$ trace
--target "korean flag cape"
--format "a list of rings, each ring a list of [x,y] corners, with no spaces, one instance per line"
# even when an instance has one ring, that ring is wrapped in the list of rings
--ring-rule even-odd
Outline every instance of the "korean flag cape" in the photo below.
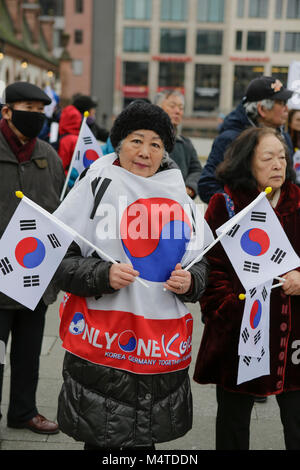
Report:
[[[66,294],[60,310],[61,319],[60,334],[64,349],[91,362],[140,374],[152,374],[168,372],[186,368],[190,364],[193,320],[188,310],[175,294],[163,290],[163,285],[178,262],[184,267],[200,253],[213,239],[209,228],[192,200],[188,197],[180,170],[174,169],[162,171],[149,178],[137,176],[112,163],[117,159],[114,153],[96,160],[84,177],[75,185],[56,212],[56,216],[115,260],[131,264],[139,271],[141,279],[147,287],[136,280],[130,286],[98,298],[82,298]],[[76,239],[84,257],[91,256],[94,250]]]

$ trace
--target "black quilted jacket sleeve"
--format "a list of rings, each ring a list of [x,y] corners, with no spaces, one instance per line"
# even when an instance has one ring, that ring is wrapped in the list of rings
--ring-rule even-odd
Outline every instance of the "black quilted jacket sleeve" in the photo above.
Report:
[[[74,241],[70,246],[55,275],[55,283],[59,286],[61,290],[71,293],[75,295],[84,297],[99,296],[103,294],[112,293],[116,291],[109,285],[109,270],[112,263],[102,260],[96,253],[89,257],[83,257],[79,246]]]
[[[79,246],[74,241],[70,246],[66,254],[55,275],[55,282],[61,290],[71,293],[78,296],[87,297],[98,296],[115,292],[109,283],[109,270],[112,263],[105,261],[99,257],[96,253],[89,257],[83,257]],[[199,300],[206,287],[209,269],[207,260],[204,258],[196,263],[189,269],[192,275],[192,284],[189,292],[178,296],[182,302],[195,302]]]

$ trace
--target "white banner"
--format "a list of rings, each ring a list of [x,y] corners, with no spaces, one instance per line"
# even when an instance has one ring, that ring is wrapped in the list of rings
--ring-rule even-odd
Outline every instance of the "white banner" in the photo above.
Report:
[[[300,62],[298,61],[294,61],[290,64],[289,68],[288,77],[287,88],[293,91],[294,91],[294,93],[291,98],[287,102],[289,109],[300,109]]]

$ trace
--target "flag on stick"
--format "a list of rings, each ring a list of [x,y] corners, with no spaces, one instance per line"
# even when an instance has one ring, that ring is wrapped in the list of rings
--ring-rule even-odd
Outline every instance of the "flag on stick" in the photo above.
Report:
[[[242,211],[220,227],[216,231],[222,238],[220,241],[246,291],[295,268],[299,267],[300,263],[299,257],[294,250],[283,229],[273,209],[264,196],[256,202],[254,209],[253,202]]]
[[[90,129],[86,121],[89,114],[88,112],[85,112],[80,131],[74,151],[65,182],[61,195],[60,200],[62,201],[64,197],[72,171],[78,176],[96,160],[103,155],[100,144],[99,144],[94,135]]]
[[[220,241],[227,235],[227,232],[234,231],[238,225],[238,223],[257,203],[269,193],[273,190],[271,189],[273,188],[267,187],[264,192],[260,193],[254,201],[233,217],[228,221],[219,229],[221,232],[219,236],[211,242],[211,244],[205,248],[203,252],[199,255],[191,262],[189,264],[184,270],[188,270],[191,266],[197,262],[216,244]]]
[[[59,265],[74,237],[70,231],[63,228],[61,224],[56,222],[54,218],[49,218],[50,214],[32,202],[28,204],[28,199],[22,196],[21,201],[13,215],[0,241],[0,291],[33,311],[36,307]],[[19,198],[23,193],[18,193]]]
[[[91,247],[103,258],[114,263],[118,262],[81,235],[25,196],[18,190],[16,194],[21,200],[0,241],[0,291],[27,307],[34,310],[48,285],[72,241],[77,238]],[[149,287],[142,279],[136,278],[144,287]]]
[[[261,357],[261,353],[262,347],[268,348],[268,346],[265,342],[265,330],[270,310],[270,299],[272,280],[266,283],[248,290],[245,297],[245,304],[242,322],[240,332],[240,336],[238,354],[242,356]]]

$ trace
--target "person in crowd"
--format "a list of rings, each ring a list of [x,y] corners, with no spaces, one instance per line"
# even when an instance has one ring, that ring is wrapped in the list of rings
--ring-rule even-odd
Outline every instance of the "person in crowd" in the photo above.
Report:
[[[45,121],[42,129],[38,136],[40,139],[50,143],[57,152],[58,148],[58,125],[60,118],[61,111],[60,104],[60,98],[51,86],[49,84],[43,91],[48,95],[51,100],[51,103],[45,107]]]
[[[207,288],[200,301],[205,324],[194,373],[194,380],[200,384],[212,383],[216,385],[218,406],[216,424],[216,450],[247,450],[249,446],[249,429],[254,397],[275,394],[279,406],[287,449],[300,449],[300,386],[299,361],[294,359],[294,354],[300,333],[300,267],[282,275],[285,280],[282,286],[271,290],[270,305],[270,374],[237,384],[239,362],[238,347],[244,304],[238,297],[244,290],[222,245],[218,243],[207,254],[211,269]],[[224,185],[225,195],[220,193],[214,195],[209,202],[205,217],[213,232],[232,216],[240,211],[256,198],[259,193],[269,186],[273,190],[267,197],[271,205],[296,253],[300,256],[300,240],[299,236],[300,222],[300,189],[293,183],[294,173],[285,140],[275,129],[264,127],[252,127],[242,132],[227,149],[224,160],[217,168],[217,176]]]
[[[291,138],[294,150],[293,163],[294,161],[294,169],[296,173],[296,182],[299,187],[300,185],[300,109],[291,109],[289,111],[287,129],[288,127],[288,132]]]
[[[49,212],[53,212],[59,205],[59,196],[64,184],[64,174],[61,161],[54,149],[47,143],[37,138],[44,122],[44,106],[50,103],[49,97],[38,87],[26,82],[16,82],[7,86],[4,92],[2,111],[2,118],[0,122],[0,160],[1,176],[0,221],[0,237],[3,234],[19,202],[15,195],[15,190],[21,190],[24,194]],[[55,292],[50,290],[39,303],[34,311],[30,310],[0,292],[0,339],[6,345],[11,332],[11,344],[10,361],[11,371],[10,394],[7,418],[7,426],[14,428],[25,428],[37,433],[48,434],[58,433],[58,424],[49,420],[39,413],[36,404],[36,391],[38,383],[39,363],[47,305],[55,300]],[[2,392],[4,365],[0,366],[0,404]]]
[[[184,111],[184,96],[177,90],[164,90],[156,95],[153,102],[161,107],[169,115],[175,131],[176,139],[175,144],[170,156],[176,163],[181,170],[186,186],[186,191],[191,198],[195,198],[197,194],[197,184],[202,171],[202,167],[195,149],[190,139],[179,134],[179,128],[182,122]]]
[[[291,97],[293,92],[283,87],[282,83],[274,77],[262,76],[251,81],[246,91],[246,95],[235,109],[230,113],[225,118],[218,135],[214,141],[208,158],[198,182],[198,190],[200,198],[203,202],[208,203],[211,197],[216,193],[224,191],[222,184],[216,179],[215,171],[219,163],[223,161],[225,152],[230,143],[244,130],[253,126],[267,126],[280,130],[288,146],[291,159],[294,153],[290,137],[283,128],[287,120],[288,115],[287,100]]]
[[[90,113],[87,119],[87,123],[97,139],[104,140],[108,139],[108,132],[98,126],[95,121],[96,108],[97,104],[88,96],[82,95],[76,95],[73,100],[73,104],[66,106],[62,111],[59,124],[59,134],[58,153],[61,158],[66,175],[67,175],[79,135],[84,114],[87,110]],[[69,186],[73,186],[74,182],[78,176],[76,171],[70,175]]]
[[[59,132],[58,153],[62,161],[63,167],[66,175],[67,175],[69,168],[79,135],[83,117],[80,111],[73,105],[68,105],[62,110],[60,119],[59,124]]]
[[[300,109],[290,109],[288,113],[288,119],[287,124],[288,132],[291,138],[294,150],[295,148],[300,149]]]
[[[55,214],[118,262],[108,261],[83,244],[72,243],[57,272],[55,282],[70,295],[61,317],[61,336],[66,349],[63,371],[64,383],[59,397],[58,422],[62,431],[85,444],[85,450],[108,449],[154,449],[155,443],[168,441],[184,435],[192,427],[192,401],[187,361],[179,359],[178,349],[177,334],[170,340],[170,332],[187,310],[183,302],[197,302],[205,288],[207,276],[207,263],[205,258],[195,263],[187,270],[183,269],[189,257],[195,260],[196,250],[188,248],[193,240],[180,236],[175,240],[170,234],[158,248],[157,235],[151,231],[158,219],[151,218],[151,229],[134,218],[136,203],[143,214],[146,207],[151,213],[152,201],[158,204],[161,197],[166,211],[170,201],[181,206],[195,206],[187,194],[180,170],[168,156],[174,145],[173,127],[167,114],[159,107],[137,99],[125,108],[115,120],[110,135],[115,152],[96,161],[80,177]],[[86,349],[84,326],[96,328],[95,320],[107,338],[115,338],[120,331],[130,332],[131,338],[122,341],[120,334],[116,354],[111,346],[100,360],[98,352],[93,360]],[[116,211],[124,197],[128,198],[128,209],[116,214],[116,219],[121,221],[120,229],[106,237],[102,221],[104,207],[113,207]],[[141,343],[148,346],[149,359],[141,359]],[[85,302],[86,307],[72,307],[72,296]],[[170,362],[170,370],[158,369],[160,363]],[[136,237],[134,226],[139,231],[147,230],[142,238]],[[147,364],[136,370],[132,363]],[[147,290],[138,280],[151,284]],[[184,321],[184,329],[192,327],[189,321]],[[102,337],[98,336],[97,344],[107,341]],[[154,335],[152,339],[146,340],[146,334]],[[184,350],[188,344],[184,342],[180,345]],[[128,214],[128,226],[125,221],[124,215]],[[75,316],[79,312],[84,312],[83,316]],[[150,355],[149,344],[153,347]],[[167,356],[162,352],[168,350]]]
[[[73,105],[79,110],[82,115],[84,115],[84,112],[88,111],[89,115],[87,119],[87,123],[97,140],[104,142],[106,142],[109,136],[109,131],[102,127],[97,124],[96,120],[97,102],[90,97],[85,95],[77,95],[73,101]]]

